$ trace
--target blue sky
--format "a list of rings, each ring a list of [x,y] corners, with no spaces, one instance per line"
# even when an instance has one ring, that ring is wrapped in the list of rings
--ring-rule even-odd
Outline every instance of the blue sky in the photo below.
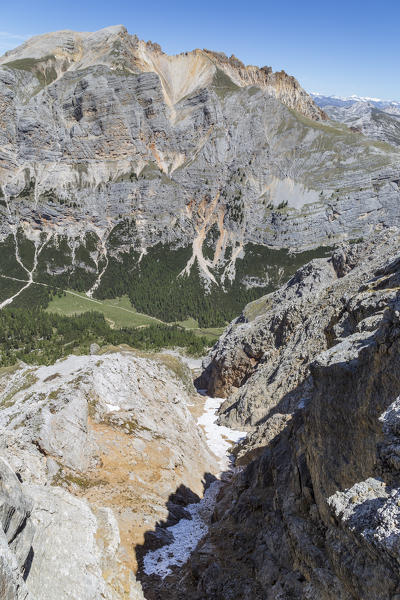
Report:
[[[400,36],[398,32],[400,17],[400,0],[388,0],[381,2],[366,0],[340,0],[328,2],[312,0],[236,1],[201,0],[196,2],[168,0],[164,1],[88,0],[50,0],[39,1],[23,0],[3,3],[0,16],[0,54],[17,45],[31,35],[62,29],[70,29],[92,31],[109,25],[124,24],[131,33],[137,33],[140,38],[158,42],[167,53],[177,53],[198,47],[233,53],[247,64],[270,65],[275,70],[284,69],[295,76],[307,90],[340,95],[355,94],[400,100]]]

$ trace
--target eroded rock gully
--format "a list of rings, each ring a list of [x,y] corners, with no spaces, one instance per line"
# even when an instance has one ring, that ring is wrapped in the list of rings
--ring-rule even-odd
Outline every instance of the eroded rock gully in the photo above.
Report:
[[[396,600],[400,599],[399,529],[400,507],[399,495],[400,335],[400,231],[388,230],[364,243],[340,247],[330,259],[317,260],[304,267],[278,291],[246,307],[242,316],[233,323],[210,354],[202,381],[212,390],[224,390],[228,398],[220,411],[220,421],[246,427],[251,434],[236,453],[245,467],[222,491],[213,516],[213,525],[176,581],[166,582],[158,597],[204,600],[274,600],[278,599],[331,600]]]

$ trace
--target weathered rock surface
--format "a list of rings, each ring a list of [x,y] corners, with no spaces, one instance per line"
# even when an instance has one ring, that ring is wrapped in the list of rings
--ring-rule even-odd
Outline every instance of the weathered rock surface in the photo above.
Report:
[[[158,522],[172,523],[184,514],[185,488],[188,492],[187,502],[202,495],[204,472],[218,472],[216,460],[209,452],[204,438],[188,408],[190,375],[178,359],[169,355],[153,355],[152,359],[123,351],[110,354],[79,357],[72,356],[49,367],[23,367],[0,378],[0,517],[1,521],[0,544],[3,551],[0,562],[0,597],[6,599],[41,600],[79,598],[91,600],[102,598],[113,600],[143,598],[140,584],[135,580],[136,564],[135,546],[143,542],[145,532],[150,532]],[[171,490],[183,490],[176,505],[170,500]]]
[[[399,497],[400,293],[400,231],[391,229],[365,243],[340,248],[329,260],[314,261],[299,271],[282,289],[245,308],[242,317],[232,324],[210,356],[204,380],[208,379],[210,389],[229,395],[220,415],[223,422],[245,425],[253,433],[238,453],[246,468],[224,488],[214,515],[214,524],[197,549],[179,580],[166,589],[172,598],[272,600],[294,598],[308,600],[397,600],[400,594],[399,535]]]
[[[31,553],[31,547],[34,531],[30,518],[33,504],[29,497],[24,496],[19,480],[11,468],[4,459],[0,457],[0,520],[1,524],[0,531],[0,598],[6,600],[29,600],[31,597],[25,585],[24,579],[29,572]]]
[[[229,277],[235,277],[234,263],[248,243],[267,244],[273,247],[310,248],[344,238],[358,238],[386,224],[398,224],[400,154],[394,147],[374,142],[340,124],[326,123],[322,112],[292,77],[266,68],[246,67],[237,59],[202,49],[172,57],[165,55],[157,45],[140,41],[118,25],[94,33],[58,32],[34,38],[0,58],[0,238],[4,238],[21,225],[27,237],[38,242],[41,233],[48,235],[47,243],[57,246],[65,233],[73,250],[71,261],[77,269],[83,260],[74,254],[88,230],[98,236],[85,270],[103,271],[105,257],[133,247],[140,252],[158,243],[193,247],[193,258],[208,281],[213,281],[213,271],[226,258]],[[214,258],[203,255],[203,242],[214,235]],[[129,235],[111,230],[128,219],[131,225]]]

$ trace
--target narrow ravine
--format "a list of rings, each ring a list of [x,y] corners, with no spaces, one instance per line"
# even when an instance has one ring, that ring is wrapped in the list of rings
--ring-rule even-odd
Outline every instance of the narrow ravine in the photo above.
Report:
[[[95,282],[91,288],[85,294],[90,298],[92,298],[94,293],[99,286],[102,278],[108,266],[108,260],[107,247],[104,239],[102,237],[100,238],[101,244],[101,250],[95,261],[96,266],[98,274],[97,278]],[[99,263],[102,256],[105,261],[104,267],[103,267],[100,272],[99,267]]]
[[[45,240],[40,247],[39,242],[35,242],[34,247],[34,256],[32,269],[30,270],[24,265],[20,256],[17,236],[15,230],[13,230],[13,234],[15,242],[15,257],[17,261],[27,274],[28,278],[25,285],[12,296],[6,299],[0,303],[0,310],[12,303],[14,299],[18,297],[23,291],[35,283],[33,279],[33,276],[38,264],[38,258],[41,252],[48,242],[52,234],[48,234]],[[23,281],[16,278],[11,278],[11,277],[7,279],[12,279],[16,281]]]
[[[172,573],[172,567],[179,567],[184,565],[199,542],[207,532],[219,490],[223,483],[220,477],[234,471],[233,457],[230,452],[233,444],[238,442],[246,436],[244,432],[217,425],[218,410],[224,399],[205,396],[203,391],[198,392],[205,398],[204,411],[197,421],[198,425],[204,429],[209,448],[217,458],[220,470],[215,481],[207,488],[201,501],[187,506],[186,510],[191,516],[191,520],[183,518],[176,524],[167,528],[167,531],[173,534],[173,542],[156,550],[147,552],[143,560],[143,570],[146,575],[156,575],[163,579]]]

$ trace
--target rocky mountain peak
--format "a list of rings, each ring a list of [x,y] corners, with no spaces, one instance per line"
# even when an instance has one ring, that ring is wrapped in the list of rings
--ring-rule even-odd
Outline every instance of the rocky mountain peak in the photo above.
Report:
[[[0,256],[12,255],[13,267],[0,257],[0,275],[20,278],[30,292],[31,281],[84,291],[104,299],[116,292],[130,295],[133,305],[169,323],[194,314],[206,325],[223,325],[237,314],[246,302],[273,288],[282,273],[293,273],[293,259],[284,255],[288,250],[324,253],[323,247],[344,238],[356,239],[387,224],[399,224],[399,153],[394,146],[366,140],[357,127],[322,122],[323,115],[293,77],[267,67],[245,66],[237,57],[200,49],[169,57],[156,43],[139,40],[120,25],[93,33],[64,31],[34,38],[0,59]],[[156,269],[173,257],[174,270],[157,290],[161,305],[155,308],[153,286]],[[206,289],[213,299],[209,307],[185,305],[194,287],[199,300]],[[23,301],[24,295],[13,283],[0,302]],[[143,297],[138,298],[134,277],[142,279],[146,264],[148,286]],[[25,265],[21,258],[24,239],[28,240],[29,257]],[[233,301],[227,314],[223,306],[228,296]],[[121,261],[126,261],[123,282],[120,273]],[[221,305],[217,312],[214,301],[218,296]],[[269,254],[267,247],[283,254]],[[167,277],[167,271],[161,268],[160,276]]]
[[[173,56],[164,53],[159,44],[150,41],[144,42],[135,35],[130,35],[124,25],[115,25],[93,32],[78,32],[67,30],[39,35],[28,40],[15,49],[7,52],[0,60],[0,65],[40,72],[52,71],[52,77],[46,77],[46,83],[51,83],[65,72],[81,70],[98,65],[104,65],[114,70],[130,73],[138,73],[155,72],[160,77],[167,104],[174,104],[193,91],[209,86],[219,69],[225,73],[233,83],[240,87],[257,86],[295,110],[314,120],[322,120],[326,118],[324,113],[301,87],[294,77],[289,76],[283,71],[275,73],[268,67],[247,66],[232,54],[229,59],[224,53],[198,49]]]

